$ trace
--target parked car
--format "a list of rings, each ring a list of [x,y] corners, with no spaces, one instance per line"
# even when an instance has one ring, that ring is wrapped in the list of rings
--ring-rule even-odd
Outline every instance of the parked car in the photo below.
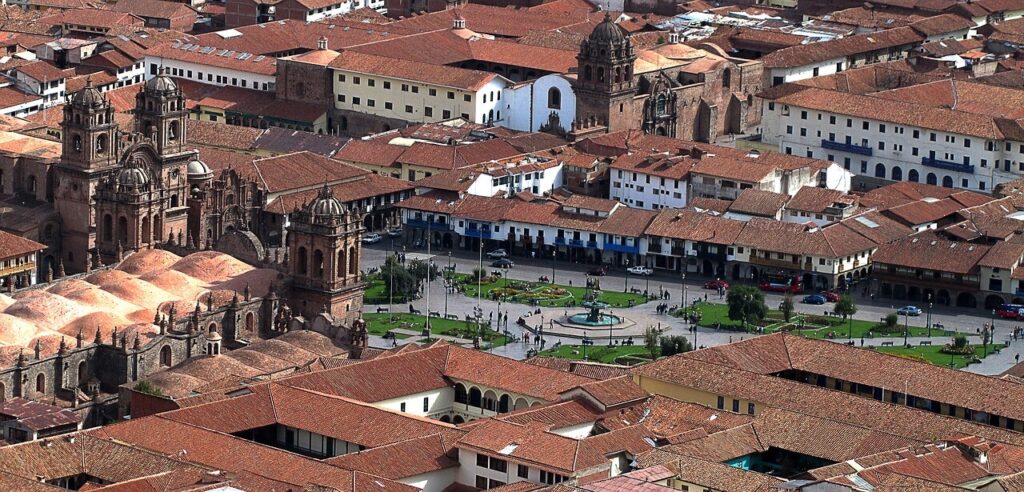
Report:
[[[897,314],[900,315],[918,316],[922,314],[922,310],[916,306],[912,306],[908,305],[909,306],[904,306],[897,309]]]
[[[506,268],[510,268],[514,266],[514,262],[506,258],[500,258],[491,263],[491,267]]]
[[[837,293],[833,291],[827,291],[822,294],[826,299],[829,302],[838,302],[841,296]]]
[[[637,265],[637,266],[630,267],[626,270],[631,274],[636,275],[641,275],[648,276],[653,273],[653,269],[649,268],[649,267]]]
[[[728,289],[730,285],[726,281],[718,279],[719,280],[714,280],[706,282],[705,281],[704,288],[707,289],[717,290],[722,289]]]
[[[387,234],[390,237],[394,238],[401,237],[402,233],[402,229],[400,228],[396,228],[388,231]]]
[[[504,258],[508,257],[508,253],[503,249],[496,249],[486,253],[487,257],[493,259],[497,259]]]
[[[607,274],[607,266],[602,265],[593,268],[588,271],[588,275],[595,276],[603,276]]]
[[[362,242],[366,244],[373,244],[381,241],[382,237],[376,233],[371,233],[369,234],[365,234],[362,239]]]
[[[801,302],[807,304],[823,305],[827,302],[825,296],[818,294],[813,294],[804,297]]]

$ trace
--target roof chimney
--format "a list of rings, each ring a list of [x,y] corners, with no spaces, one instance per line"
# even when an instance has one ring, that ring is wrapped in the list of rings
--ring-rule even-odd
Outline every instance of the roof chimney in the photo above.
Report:
[[[327,36],[321,36],[318,40],[317,47],[318,45],[318,50],[327,50],[328,48],[328,41],[326,37]]]
[[[466,22],[464,18],[461,13],[457,13],[453,21],[453,29],[466,29]]]

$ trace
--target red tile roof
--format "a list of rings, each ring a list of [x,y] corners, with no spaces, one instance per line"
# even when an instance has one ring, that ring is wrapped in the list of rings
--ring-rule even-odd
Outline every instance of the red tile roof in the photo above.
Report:
[[[46,246],[32,240],[9,233],[0,230],[0,258],[9,258],[26,255],[32,253],[37,253],[46,249]]]
[[[419,82],[471,91],[479,90],[498,76],[493,73],[425,63],[362,53],[346,50],[330,61],[329,66],[333,69]]]
[[[764,56],[762,60],[766,68],[792,68],[873,51],[919,43],[926,37],[909,27],[902,27],[882,31],[855,35],[831,40],[800,45],[782,49]]]

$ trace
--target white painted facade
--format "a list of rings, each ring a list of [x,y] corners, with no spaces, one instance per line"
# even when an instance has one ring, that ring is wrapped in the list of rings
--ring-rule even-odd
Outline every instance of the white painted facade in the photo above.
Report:
[[[145,69],[146,65],[144,60],[140,60],[135,63],[132,66],[118,69],[116,74],[117,78],[116,87],[122,87],[127,85],[131,85],[142,82],[145,78]]]
[[[23,117],[38,112],[43,106],[43,100],[41,97],[37,99],[33,99],[23,103],[2,108],[0,108],[0,114],[5,115],[9,115],[19,117]]]
[[[831,75],[848,68],[846,57],[839,57],[832,59],[796,67],[778,68],[770,68],[768,80],[771,86],[779,85],[785,83],[808,79],[817,76]]]
[[[31,94],[35,94],[40,96],[42,100],[42,107],[46,108],[63,103],[66,90],[66,79],[62,77],[58,79],[47,81],[39,81],[21,72],[16,70],[16,80],[17,86]]]
[[[522,172],[513,167],[509,169],[507,174],[501,175],[495,172],[478,175],[471,186],[466,190],[470,194],[481,196],[493,196],[498,193],[502,193],[528,191],[536,195],[543,195],[563,186],[564,182],[563,165],[560,163],[552,167],[534,172]]]
[[[458,467],[448,468],[449,469],[438,470],[427,473],[404,478],[397,480],[400,482],[407,485],[418,488],[424,492],[441,492],[455,482],[457,473]]]
[[[983,191],[991,190],[995,185],[1018,178],[1024,173],[1024,142],[1006,141],[992,141],[977,137],[891,123],[796,107],[770,101],[764,104],[762,123],[764,143],[777,144],[780,151],[790,154],[831,160],[854,174],[897,180],[907,180],[952,187]],[[839,148],[825,149],[825,141],[843,145],[854,145],[859,152],[852,152]],[[925,157],[939,161],[925,166]]]
[[[436,415],[447,414],[451,412],[454,401],[454,391],[450,388],[443,388],[376,402],[372,404],[379,408],[422,417],[432,417]]]
[[[308,11],[305,16],[306,22],[314,22],[328,18],[342,15],[351,11],[352,9],[352,2],[348,0],[344,0],[344,1],[316,9]]]
[[[502,126],[515,130],[535,132],[550,121],[550,114],[555,113],[558,118],[559,127],[564,131],[570,131],[576,114],[576,100],[571,82],[561,74],[549,74],[532,81],[505,88],[503,113],[508,116],[501,122]]]
[[[148,80],[156,76],[160,66],[164,67],[167,75],[186,79],[210,85],[221,86],[231,86],[271,92],[275,91],[275,76],[226,68],[147,55],[145,59],[146,73],[144,79]]]
[[[488,483],[484,489],[496,487],[500,484],[507,484],[525,481],[540,483],[554,484],[567,480],[566,476],[558,476],[527,464],[523,464],[524,469],[520,470],[520,463],[514,461],[504,460],[507,464],[505,472],[492,469],[490,465],[490,457],[488,457],[488,466],[479,466],[478,461],[478,453],[461,448],[459,448],[459,460],[460,464],[456,478],[458,483],[472,487],[478,487],[478,476],[486,479]]]
[[[609,198],[626,204],[631,207],[652,210],[656,210],[664,208],[685,208],[687,201],[687,194],[688,182],[684,180],[669,179],[635,171],[618,169],[610,169]]]

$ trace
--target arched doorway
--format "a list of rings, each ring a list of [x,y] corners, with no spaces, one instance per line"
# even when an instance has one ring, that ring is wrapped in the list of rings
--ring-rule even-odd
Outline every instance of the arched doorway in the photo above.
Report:
[[[937,185],[937,178],[935,174],[933,173],[928,173],[926,177],[926,184],[933,185]]]
[[[250,312],[246,314],[245,321],[245,328],[247,332],[253,332],[255,327],[255,318],[254,313]]]
[[[483,394],[482,403],[481,407],[488,410],[496,411],[497,407],[497,396],[495,392],[488,390]]]
[[[944,176],[942,182],[942,186],[948,188],[952,188],[953,186],[953,181],[952,177],[948,176]]]
[[[881,178],[885,178],[886,176],[886,169],[884,165],[880,163],[877,163],[875,169],[875,177]]]
[[[939,304],[948,306],[950,303],[950,295],[948,291],[944,289],[940,289],[936,295],[936,302]]]
[[[452,419],[452,423],[457,425],[465,422],[465,419],[461,416],[457,415]]]
[[[899,166],[894,166],[891,171],[891,174],[892,180],[899,181],[901,181],[903,176],[902,174],[902,170]]]
[[[89,379],[89,374],[87,368],[87,361],[82,361],[78,364],[77,371],[77,379],[79,387],[85,387],[85,386]]]
[[[509,395],[504,394],[499,398],[497,411],[500,413],[505,413],[509,412],[511,403],[511,399]]]
[[[1004,303],[1004,299],[1000,296],[996,295],[988,295],[985,299],[984,305],[986,310],[991,310],[996,308],[1000,305]]]
[[[919,174],[917,170],[916,170],[911,169],[908,173],[908,181],[915,182],[919,182]]]
[[[41,373],[36,376],[36,392],[41,394],[45,393],[46,389],[46,383],[45,379],[46,379],[44,374]]]
[[[160,365],[163,367],[170,367],[172,364],[172,351],[170,345],[166,345],[161,349],[160,356]]]
[[[472,387],[469,392],[469,397],[468,404],[477,407],[481,407],[482,394],[480,390],[476,387]]]
[[[450,423],[451,421],[451,420],[450,416],[446,415],[442,415],[439,420],[442,422],[446,423]]]
[[[460,403],[464,404],[468,403],[468,395],[466,387],[461,383],[457,383],[454,388],[454,400],[456,403]]]
[[[518,410],[523,408],[527,408],[529,405],[527,401],[523,398],[517,398],[515,401],[513,408],[514,410]]]
[[[963,292],[958,295],[956,299],[956,307],[960,307],[977,308],[977,300],[973,294],[967,292]]]

